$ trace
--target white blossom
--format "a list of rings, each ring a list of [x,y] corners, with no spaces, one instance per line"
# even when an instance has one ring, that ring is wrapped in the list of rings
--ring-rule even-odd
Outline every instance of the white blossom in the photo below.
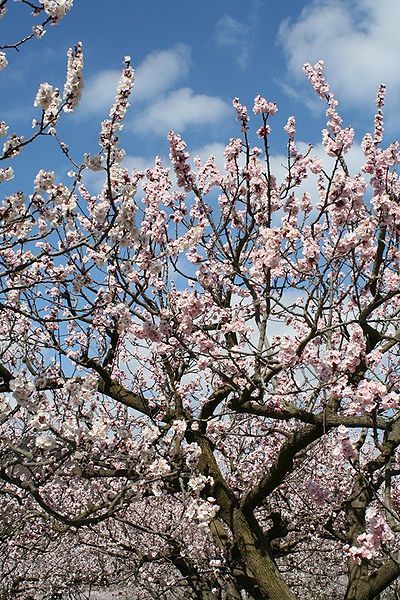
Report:
[[[172,424],[172,430],[177,434],[182,434],[186,431],[187,425],[187,423],[183,420],[174,420]]]
[[[81,42],[78,42],[74,49],[70,48],[68,52],[67,71],[66,81],[64,87],[63,98],[67,101],[64,107],[64,112],[72,112],[77,107],[82,93],[83,85],[83,78],[82,74],[83,68],[83,51]]]
[[[50,84],[46,82],[40,84],[39,88],[34,101],[34,107],[41,107],[43,110],[47,111],[54,102],[56,97],[58,97],[59,91]]]
[[[170,465],[168,463],[164,458],[158,458],[150,465],[149,469],[152,474],[158,477],[161,477],[169,474],[171,471]]]
[[[207,528],[209,524],[217,514],[220,507],[215,503],[215,499],[213,497],[209,497],[206,501],[199,499],[193,500],[189,505],[187,509],[186,514],[189,519],[197,521],[199,528]]]
[[[67,438],[71,440],[77,441],[80,439],[81,431],[80,427],[78,426],[76,422],[77,421],[72,418],[68,418],[62,425],[62,435]]]
[[[118,331],[122,333],[130,329],[132,324],[132,320],[130,312],[128,307],[124,303],[120,303],[115,306],[110,307],[108,311],[118,324]]]
[[[9,127],[7,126],[6,122],[2,121],[0,123],[0,137],[2,137],[6,135],[8,131]]]
[[[189,479],[188,483],[188,487],[189,489],[194,491],[194,492],[198,493],[203,490],[207,483],[208,484],[213,485],[213,478],[210,476],[207,477],[201,474],[200,474],[196,476],[194,475]]]
[[[88,375],[84,378],[79,379],[71,378],[64,383],[64,389],[69,395],[69,400],[73,406],[80,406],[86,401],[92,401],[96,397],[97,389],[97,380],[95,376],[91,375]]]
[[[2,70],[8,65],[8,61],[7,60],[6,55],[4,52],[0,52],[0,70]]]
[[[222,565],[222,561],[218,559],[211,559],[209,563],[210,567],[220,567]]]
[[[1,168],[0,171],[0,183],[11,180],[14,176],[13,170],[11,167],[7,167],[5,168]]]
[[[121,161],[123,154],[117,151],[116,147],[118,140],[116,133],[123,129],[122,121],[129,106],[129,98],[135,79],[134,71],[128,62],[125,62],[125,67],[121,75],[118,85],[115,100],[110,110],[109,114],[110,118],[103,121],[101,125],[100,140],[99,142],[101,147],[107,149],[112,148],[112,161]]]
[[[48,435],[42,434],[35,439],[35,445],[39,448],[45,449],[49,449],[53,447],[54,445],[54,439]]]
[[[46,31],[43,27],[42,25],[34,25],[32,28],[32,32],[35,37],[39,39],[43,37],[45,35]]]
[[[47,429],[48,429],[49,418],[50,416],[46,411],[40,410],[39,410],[31,420],[30,422],[30,426],[35,429],[39,431],[43,431]]]
[[[17,136],[16,134],[12,134],[3,144],[3,153],[9,157],[9,158],[14,157],[19,154],[21,145],[24,141],[24,136]]]
[[[19,404],[24,405],[28,401],[32,394],[35,390],[35,386],[33,382],[26,379],[23,374],[19,374],[17,377],[12,380],[9,385],[10,389],[13,393],[13,396]]]
[[[96,420],[95,420],[89,433],[88,436],[89,437],[93,439],[105,440],[107,438],[108,430],[108,425],[102,419],[98,419]]]
[[[149,443],[151,443],[157,439],[159,437],[160,433],[159,429],[155,426],[151,425],[152,426],[147,426],[143,428],[142,432],[142,436],[145,441]]]
[[[127,64],[120,77],[117,88],[117,91],[114,103],[110,111],[110,117],[116,117],[120,120],[122,120],[126,113],[127,108],[129,107],[128,99],[135,81],[135,77],[134,70]]]
[[[41,169],[36,176],[34,181],[35,191],[39,192],[42,191],[47,191],[51,189],[54,184],[55,176],[54,171],[46,171]]]
[[[10,407],[8,399],[5,397],[4,397],[0,399],[0,413],[3,413],[7,411]]]
[[[199,458],[202,452],[200,446],[195,442],[191,443],[184,447],[185,460],[189,467],[193,467],[197,465],[198,461]]]
[[[181,253],[190,248],[195,248],[199,243],[204,233],[204,226],[195,226],[186,232],[180,237],[175,240],[170,242],[168,250],[169,254],[176,256]]]

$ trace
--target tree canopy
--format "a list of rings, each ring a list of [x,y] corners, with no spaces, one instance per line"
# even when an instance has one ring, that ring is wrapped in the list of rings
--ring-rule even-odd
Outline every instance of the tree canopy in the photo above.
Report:
[[[237,97],[232,101],[239,134],[227,142],[222,169],[213,155],[206,161],[191,156],[180,133],[169,131],[169,164],[156,157],[152,168],[128,170],[124,163],[123,124],[135,78],[130,57],[125,57],[114,103],[99,130],[99,153],[77,158],[59,133],[57,124],[78,106],[83,84],[83,48],[80,42],[68,52],[64,90],[43,81],[33,101],[33,131],[24,137],[2,120],[0,224],[0,417],[1,598],[88,598],[105,588],[121,597],[218,600],[367,599],[396,597],[399,573],[400,315],[400,224],[399,143],[383,144],[384,85],[378,90],[373,128],[362,137],[364,163],[360,173],[351,173],[345,159],[354,139],[354,129],[343,125],[337,101],[324,76],[323,62],[304,66],[305,74],[326,108],[327,122],[322,134],[325,159],[296,144],[295,118],[290,116],[285,125],[287,159],[283,176],[272,173],[270,139],[280,126],[275,102],[256,96],[252,117]],[[34,152],[37,139],[47,135],[71,169],[65,182],[43,165],[28,190],[20,187],[12,159],[20,153]],[[72,7],[72,0],[44,0],[38,5],[20,0],[43,17],[41,26],[0,52],[0,68],[9,68],[6,54],[43,35],[44,27],[58,22]],[[102,191],[92,190],[87,172],[96,172]],[[0,14],[7,19],[7,0],[1,1]]]

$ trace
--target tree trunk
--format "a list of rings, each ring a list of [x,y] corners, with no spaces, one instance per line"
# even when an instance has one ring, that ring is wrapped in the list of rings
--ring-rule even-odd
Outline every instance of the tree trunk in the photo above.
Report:
[[[212,475],[214,480],[213,493],[220,508],[218,516],[227,526],[232,533],[233,541],[236,546],[245,565],[252,575],[260,591],[260,595],[267,600],[296,600],[296,597],[285,582],[268,550],[266,541],[254,517],[244,515],[235,496],[227,485],[216,462],[210,441],[204,435],[197,435],[196,442],[200,445],[202,453],[199,463],[199,468],[204,475]]]
[[[265,594],[265,598],[269,600],[296,600],[296,598],[281,576],[273,560],[268,554],[262,543],[256,534],[249,525],[247,520],[240,509],[234,508],[231,523],[234,538],[243,559],[258,585],[261,592]]]
[[[349,569],[350,579],[344,600],[379,600],[381,592],[388,588],[390,584],[394,582],[400,575],[400,567],[397,561],[390,559],[373,573],[369,573],[367,565],[358,565],[354,562]]]

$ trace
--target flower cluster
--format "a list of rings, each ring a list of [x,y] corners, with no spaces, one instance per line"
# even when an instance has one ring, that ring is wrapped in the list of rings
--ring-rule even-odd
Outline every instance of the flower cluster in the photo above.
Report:
[[[383,125],[383,109],[386,91],[386,85],[381,84],[378,89],[376,101],[377,110],[374,119],[374,134],[373,136],[375,144],[382,142],[384,130]]]
[[[345,426],[341,425],[336,429],[335,436],[335,444],[333,450],[333,455],[335,456],[342,457],[346,460],[352,459],[356,456],[356,452],[350,438],[349,430]]]
[[[18,155],[21,149],[21,147],[24,141],[24,136],[18,136],[15,134],[11,134],[3,144],[3,151],[4,157],[12,158]]]
[[[254,100],[253,112],[256,114],[275,115],[278,110],[278,108],[275,102],[270,102],[261,96],[257,95]]]
[[[173,241],[169,242],[169,252],[173,255],[177,255],[183,252],[188,249],[192,249],[196,247],[201,240],[204,230],[204,226],[197,226],[190,229],[186,232],[180,237]]]
[[[25,377],[21,372],[18,376],[13,379],[10,383],[10,388],[16,401],[20,404],[25,405],[31,397],[35,390],[35,386],[33,382]]]
[[[241,130],[243,131],[247,131],[248,127],[249,120],[247,108],[246,106],[241,104],[239,98],[235,97],[232,102],[232,104],[236,111],[237,119],[241,124]]]
[[[9,128],[5,121],[1,121],[0,124],[0,137],[4,137],[7,133]]]
[[[208,529],[209,524],[215,517],[218,512],[220,507],[215,502],[215,498],[209,496],[206,501],[199,499],[195,500],[193,499],[186,510],[186,515],[190,520],[194,520],[198,523],[198,527]]]
[[[0,183],[2,183],[6,181],[11,181],[9,180],[13,179],[14,175],[13,169],[11,167],[7,167],[5,168],[0,168]]]
[[[45,171],[41,169],[36,176],[34,181],[35,191],[41,192],[42,191],[47,191],[51,189],[54,184],[55,176],[54,171]]]
[[[111,109],[109,115],[114,121],[122,121],[124,118],[129,105],[129,99],[135,80],[135,74],[133,69],[130,64],[130,56],[125,56],[125,67],[119,80],[115,100]]]
[[[354,137],[354,131],[352,127],[342,128],[342,119],[337,111],[338,103],[330,89],[329,83],[324,79],[324,61],[320,60],[312,67],[308,62],[303,67],[307,77],[320,97],[327,100],[328,106],[326,113],[328,119],[327,128],[323,130],[323,145],[325,146],[328,156],[340,156],[344,154],[349,150],[353,143]]]
[[[288,135],[290,140],[294,140],[296,131],[295,128],[295,118],[294,116],[290,116],[285,126],[284,125],[284,130]]]
[[[68,58],[67,63],[67,70],[66,81],[64,86],[63,97],[66,102],[64,109],[65,112],[72,112],[77,107],[82,93],[83,85],[83,77],[82,73],[83,69],[83,51],[81,42],[78,42],[74,49],[70,48],[67,55]]]
[[[60,21],[68,12],[73,6],[73,0],[41,0],[41,4],[42,4],[46,14],[52,17],[54,24]]]
[[[324,61],[320,59],[314,66],[314,67],[307,63],[304,64],[303,69],[306,75],[312,85],[314,89],[321,98],[324,99],[329,95],[330,89],[329,84],[325,80],[324,75]]]
[[[193,187],[194,181],[189,164],[188,163],[189,155],[185,150],[186,144],[182,139],[180,135],[172,131],[168,132],[168,139],[170,147],[170,151],[169,156],[173,164],[177,180],[177,185],[187,191],[191,191]]]
[[[59,97],[59,91],[53,87],[53,86],[46,82],[47,83],[41,83],[40,85],[34,101],[34,106],[39,107],[46,111],[55,103],[55,99]]]
[[[369,413],[375,408],[378,400],[386,396],[387,392],[386,386],[382,383],[378,381],[372,381],[364,379],[358,384],[355,396],[353,410],[361,411],[361,413]]]
[[[110,158],[112,163],[117,162],[121,162],[125,154],[123,150],[116,148],[118,141],[117,133],[123,129],[123,120],[129,105],[129,99],[135,80],[135,73],[130,64],[130,56],[125,56],[125,66],[120,78],[115,99],[109,113],[110,119],[107,119],[102,122],[99,143],[102,149],[110,153]]]
[[[358,546],[354,546],[350,547],[346,546],[345,549],[354,561],[361,565],[362,559],[370,560],[374,558],[377,554],[382,545],[391,544],[394,539],[394,534],[390,529],[382,513],[378,511],[375,507],[370,507],[366,513],[367,527],[366,532],[357,537],[357,542]]]
[[[32,28],[32,32],[35,37],[39,39],[43,37],[44,36],[46,32],[43,26],[41,25],[34,25]]]
[[[5,69],[8,64],[8,59],[7,61],[6,55],[4,52],[0,52],[0,70],[1,70]]]

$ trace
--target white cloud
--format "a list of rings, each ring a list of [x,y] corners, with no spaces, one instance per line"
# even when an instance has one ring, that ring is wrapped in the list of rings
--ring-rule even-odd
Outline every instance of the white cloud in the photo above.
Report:
[[[367,106],[372,109],[377,87],[382,82],[390,86],[393,97],[400,85],[400,71],[398,67],[398,57],[400,53],[400,37],[398,33],[398,24],[400,20],[400,2],[392,0],[314,0],[301,13],[297,21],[287,20],[281,24],[278,39],[286,54],[289,76],[292,81],[301,78],[301,68],[304,62],[315,62],[320,59],[325,59],[327,76],[336,95],[347,103],[358,107]]]
[[[240,22],[228,15],[225,15],[217,22],[215,35],[216,43],[221,46],[231,49],[234,49],[237,62],[239,66],[244,69],[247,66],[249,58],[249,50],[250,28],[248,25]]]
[[[78,109],[79,113],[92,114],[104,112],[108,112],[114,100],[117,86],[120,75],[120,71],[114,70],[104,70],[97,74],[91,79],[85,85],[81,101]]]
[[[173,48],[148,54],[136,70],[135,83],[131,100],[134,105],[139,103],[139,110],[133,111],[133,117],[130,123],[131,130],[140,133],[164,134],[170,129],[175,129],[181,132],[190,126],[211,125],[218,123],[228,112],[228,105],[224,100],[218,97],[201,94],[195,94],[191,88],[185,88],[173,89],[177,83],[188,75],[190,67],[190,48],[183,44],[178,44]],[[115,93],[120,75],[120,70],[105,70],[100,72],[88,81],[84,91],[78,114],[83,115],[102,113],[107,113],[114,100]]]
[[[157,95],[170,89],[180,80],[188,75],[190,64],[190,48],[183,44],[179,44],[169,50],[155,51],[147,55],[141,64],[137,67],[135,75],[135,84],[132,96],[132,102],[140,102],[152,100]],[[122,70],[105,70],[98,73],[88,81],[85,87],[80,107],[80,112],[89,114],[107,112],[113,103],[118,82]]]
[[[182,132],[191,126],[208,125],[212,125],[218,123],[230,113],[230,107],[225,101],[218,97],[201,94],[195,94],[191,88],[183,88],[173,91],[164,97],[160,98],[143,110],[140,114],[136,116],[132,123],[132,128],[135,132],[144,133],[163,134],[172,129]]]
[[[134,99],[139,101],[145,101],[152,100],[155,96],[172,88],[176,83],[184,78],[188,75],[190,66],[190,49],[187,45],[179,44],[173,48],[168,50],[152,52],[144,60],[139,66],[136,73],[136,79],[134,91]]]

